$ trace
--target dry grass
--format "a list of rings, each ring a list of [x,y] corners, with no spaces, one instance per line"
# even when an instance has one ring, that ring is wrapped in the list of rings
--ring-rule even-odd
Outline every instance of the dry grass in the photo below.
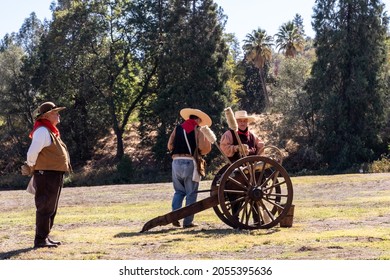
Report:
[[[34,250],[32,246],[35,218],[33,197],[24,191],[0,191],[1,210],[0,217],[0,259],[58,259],[65,260],[118,259],[137,259],[141,260],[154,259],[301,259],[390,259],[390,172],[380,174],[356,174],[346,175],[293,177],[295,211],[294,224],[292,228],[275,227],[268,230],[249,231],[232,229],[219,220],[211,208],[195,215],[195,220],[200,226],[190,229],[177,229],[170,226],[158,227],[146,233],[139,233],[144,223],[150,219],[169,212],[172,193],[172,184],[122,185],[91,187],[65,188],[62,194],[57,218],[52,237],[62,240],[64,244],[55,249],[42,249]],[[211,181],[204,181],[200,189],[208,189]],[[199,193],[199,199],[207,197],[208,193]]]

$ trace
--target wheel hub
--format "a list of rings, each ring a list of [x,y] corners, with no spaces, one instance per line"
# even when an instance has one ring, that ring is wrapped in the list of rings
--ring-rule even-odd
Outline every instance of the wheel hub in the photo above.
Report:
[[[258,201],[262,199],[263,195],[263,191],[257,188],[253,188],[249,193],[249,197],[253,200]]]

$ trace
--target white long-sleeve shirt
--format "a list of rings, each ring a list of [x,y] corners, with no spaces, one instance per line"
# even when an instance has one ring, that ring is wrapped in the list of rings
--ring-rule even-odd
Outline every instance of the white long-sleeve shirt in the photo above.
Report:
[[[47,128],[43,126],[40,127],[34,131],[32,140],[31,144],[27,153],[27,164],[32,167],[36,164],[36,162],[38,155],[41,151],[44,148],[51,145],[52,142],[50,134]]]

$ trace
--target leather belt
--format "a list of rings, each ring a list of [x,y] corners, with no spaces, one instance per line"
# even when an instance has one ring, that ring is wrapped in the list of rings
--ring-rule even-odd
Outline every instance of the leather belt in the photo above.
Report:
[[[172,158],[180,157],[184,157],[193,158],[193,156],[189,154],[174,154],[173,153]]]
[[[39,174],[41,175],[46,174],[65,173],[64,171],[47,170],[34,170],[34,174]]]

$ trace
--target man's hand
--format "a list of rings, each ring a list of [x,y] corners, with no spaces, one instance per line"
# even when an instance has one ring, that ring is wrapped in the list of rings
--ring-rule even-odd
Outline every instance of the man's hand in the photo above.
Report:
[[[245,156],[248,156],[250,153],[250,149],[248,145],[247,144],[243,144],[243,148],[244,150]]]
[[[24,176],[32,176],[33,172],[33,168],[28,165],[26,164],[28,163],[24,163],[21,167],[21,174]]]
[[[244,154],[245,152],[244,156],[250,155],[249,154],[250,150],[248,145],[247,144],[243,144],[241,147],[242,147]],[[235,147],[234,145],[234,150],[235,152],[240,151],[240,146],[241,145],[236,145]]]

